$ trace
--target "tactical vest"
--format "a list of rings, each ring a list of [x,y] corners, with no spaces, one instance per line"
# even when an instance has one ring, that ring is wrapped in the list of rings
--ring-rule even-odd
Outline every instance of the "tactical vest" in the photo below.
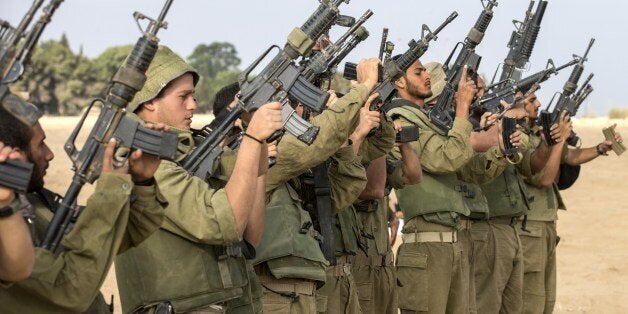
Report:
[[[401,208],[407,221],[417,216],[421,215],[428,221],[449,226],[456,226],[458,221],[458,215],[461,214],[467,216],[470,214],[469,208],[463,200],[461,192],[465,184],[458,180],[456,173],[452,173],[441,175],[432,174],[424,170],[422,182],[414,185],[408,185],[401,189],[396,190],[398,201]],[[389,116],[399,115],[419,126],[419,128],[429,128],[441,135],[446,135],[436,127],[432,125],[427,116],[420,109],[415,106],[403,105],[405,106],[395,107],[388,111]]]
[[[369,246],[368,255],[376,254],[382,256],[386,255],[391,249],[389,242],[388,223],[388,198],[387,196],[381,199],[368,202],[358,203],[354,204],[358,218],[360,219],[359,225],[361,225],[361,233],[365,238],[373,240],[371,241],[367,241],[367,243],[373,243],[374,247]]]
[[[480,186],[488,201],[489,209],[489,218],[504,217],[502,218],[517,217],[526,214],[529,209],[529,203],[533,198],[528,192],[521,176],[514,165],[508,165],[500,176],[487,183]]]
[[[538,221],[554,221],[558,219],[557,209],[566,209],[558,188],[554,183],[551,188],[544,188],[536,186],[529,181],[532,181],[529,177],[526,181],[526,186],[530,194],[534,199],[530,204],[530,209],[527,215],[527,220]],[[541,137],[534,134],[530,134],[531,145],[536,146],[541,142]]]
[[[361,230],[362,228],[356,212],[352,205],[350,207],[343,209],[334,216],[334,235],[336,254],[338,256],[347,255],[355,255],[359,249],[366,250],[367,246],[366,242],[362,238]]]
[[[115,265],[123,312],[132,312],[145,307],[150,307],[164,301],[169,301],[177,312],[189,311],[199,307],[223,302],[237,298],[243,294],[242,287],[247,286],[246,272],[246,262],[242,255],[232,250],[233,246],[218,246],[192,242],[163,229],[159,229],[138,246],[127,251],[116,258]]]
[[[270,200],[266,205],[264,233],[256,251],[256,257],[253,261],[254,266],[265,262],[273,275],[277,278],[301,278],[325,282],[325,266],[327,262],[322,253],[317,239],[319,234],[314,229],[312,220],[308,212],[302,209],[297,192],[288,184],[284,184],[273,191],[270,196]]]
[[[475,219],[489,219],[489,205],[486,197],[482,189],[478,184],[465,182],[460,185],[460,191],[463,197],[463,200],[469,209],[470,211],[470,218]]]

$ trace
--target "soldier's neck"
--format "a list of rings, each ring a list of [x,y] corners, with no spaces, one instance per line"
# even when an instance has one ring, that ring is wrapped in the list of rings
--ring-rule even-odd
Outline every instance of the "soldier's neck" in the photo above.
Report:
[[[424,99],[415,97],[411,95],[404,93],[399,93],[399,97],[412,102],[414,103],[421,108],[423,108],[425,107],[425,103]]]

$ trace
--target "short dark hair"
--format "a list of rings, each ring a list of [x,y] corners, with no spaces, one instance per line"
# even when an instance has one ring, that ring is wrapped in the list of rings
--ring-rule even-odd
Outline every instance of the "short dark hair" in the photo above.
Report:
[[[14,148],[18,148],[25,152],[30,152],[30,141],[32,137],[32,132],[30,127],[19,120],[0,105],[0,142],[5,143],[3,144]]]
[[[216,93],[214,101],[212,110],[215,117],[231,103],[237,94],[240,89],[238,82],[235,82],[223,87]]]

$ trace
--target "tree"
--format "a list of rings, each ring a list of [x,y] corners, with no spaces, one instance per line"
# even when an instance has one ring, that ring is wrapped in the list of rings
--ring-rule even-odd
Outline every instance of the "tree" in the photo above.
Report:
[[[196,96],[199,107],[199,111],[207,111],[211,110],[215,93],[222,87],[235,81],[240,71],[237,68],[241,61],[237,55],[237,51],[233,44],[226,42],[214,42],[208,45],[204,44],[197,45],[192,53],[188,58],[188,62],[199,72],[200,79],[196,89]]]

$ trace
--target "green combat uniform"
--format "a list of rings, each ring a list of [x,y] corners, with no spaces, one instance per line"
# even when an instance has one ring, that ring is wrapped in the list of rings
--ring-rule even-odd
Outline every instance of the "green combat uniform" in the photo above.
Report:
[[[527,213],[529,206],[530,197],[525,186],[521,172],[522,164],[516,165],[508,165],[502,174],[488,183],[481,185],[481,189],[488,202],[488,212],[472,212],[473,224],[471,232],[473,244],[476,297],[478,313],[520,313],[522,309],[523,263],[523,253],[516,223],[519,217]],[[523,154],[530,155],[533,151],[528,149]]]
[[[73,313],[89,311],[96,313],[108,312],[107,307],[98,307],[104,305],[99,290],[117,253],[141,242],[160,226],[163,218],[163,205],[165,201],[154,187],[134,186],[129,175],[103,173],[97,182],[95,192],[88,200],[72,230],[62,240],[63,251],[57,255],[40,248],[36,248],[35,264],[32,275],[28,279],[14,284],[9,289],[0,289],[0,299],[3,313]],[[30,221],[34,220],[34,239],[39,239],[52,215],[46,201],[31,193],[29,197],[34,206],[27,215]],[[94,301],[98,296],[100,303]]]
[[[295,177],[313,166],[324,161],[335,152],[346,140],[357,115],[366,98],[368,92],[364,86],[358,85],[329,108],[314,118],[313,123],[321,128],[315,141],[309,146],[289,134],[285,135],[278,145],[277,163],[269,171],[267,179],[268,198],[265,221],[265,229],[260,243],[256,249],[255,268],[263,288],[262,302],[265,313],[317,313],[317,296],[316,289],[324,284],[326,261],[321,251],[318,240],[319,236],[313,227],[313,223],[309,212],[303,210],[298,192],[303,186]],[[332,198],[342,202],[343,196],[334,191]],[[344,166],[336,163],[335,168]],[[350,147],[341,150],[346,152]]]
[[[388,228],[388,205],[386,196],[381,199],[358,201],[353,206],[359,220],[358,225],[362,227],[360,231],[365,245],[365,250],[359,250],[353,259],[351,271],[356,283],[360,305],[362,313],[398,313],[396,289],[396,271],[393,260],[393,253],[390,246]],[[387,117],[383,115],[381,136],[375,136],[367,137],[360,148],[360,153],[363,157],[363,163],[367,163],[373,160],[387,155],[393,147],[395,132],[393,125]],[[398,174],[402,174],[398,166],[393,172],[397,170]]]
[[[237,244],[241,239],[236,229],[235,219],[224,189],[212,189],[205,180],[191,175],[174,162],[163,161],[155,174],[155,178],[169,204],[165,211],[164,224],[141,245],[122,254],[116,260],[116,273],[123,312],[154,312],[171,307],[177,312],[212,312],[222,313],[226,311],[228,302],[248,295],[248,300],[241,300],[254,312],[250,296],[251,288],[249,278],[252,272],[243,255],[246,247]],[[155,98],[170,82],[186,73],[192,73],[195,85],[198,80],[198,73],[167,47],[160,46],[148,70],[146,83],[141,91],[137,93],[127,110],[133,112],[142,104]]]
[[[528,176],[525,180],[527,188],[534,199],[530,204],[530,210],[527,215],[524,225],[520,223],[520,236],[523,248],[524,271],[523,286],[523,313],[552,313],[556,300],[556,246],[558,242],[556,223],[558,216],[558,209],[566,209],[556,184],[549,188],[540,187],[543,170],[533,176]],[[541,140],[540,136],[531,133],[530,140],[532,145],[537,146]],[[562,159],[566,158],[566,151],[564,149]]]
[[[470,142],[471,124],[467,121],[456,118],[451,130],[446,134],[433,125],[422,109],[416,105],[400,98],[393,108],[387,112],[389,116],[399,115],[402,125],[417,124],[421,130],[421,135],[418,141],[410,143],[420,159],[424,172],[422,182],[395,191],[406,222],[402,230],[402,243],[399,248],[397,258],[397,266],[399,306],[402,312],[459,313],[469,313],[469,257],[458,239],[466,234],[457,231],[462,228],[459,216],[470,214],[467,204],[463,199],[463,180],[472,182],[493,177],[503,169],[504,163],[498,149],[493,148],[482,154],[474,154]]]

